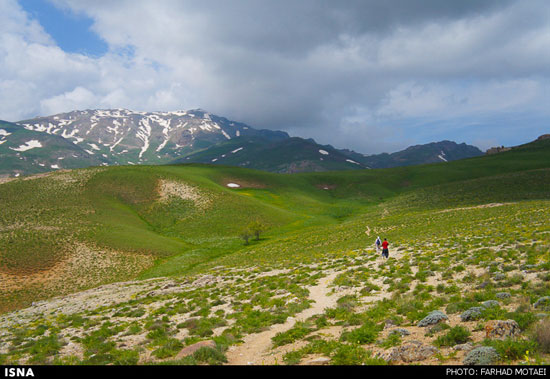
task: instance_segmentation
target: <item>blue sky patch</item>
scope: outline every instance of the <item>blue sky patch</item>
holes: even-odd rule
[[[70,53],[78,53],[96,57],[104,55],[108,50],[108,46],[98,35],[93,32],[91,28],[93,20],[81,14],[75,14],[67,10],[60,9],[55,6],[46,0],[20,0],[19,4],[32,18],[37,20],[63,51]]]

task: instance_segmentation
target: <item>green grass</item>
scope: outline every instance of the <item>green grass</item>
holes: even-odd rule
[[[329,325],[343,326],[344,330],[328,353],[329,343],[310,341],[309,348],[288,354],[285,363],[296,363],[309,354],[323,354],[342,364],[377,363],[368,351],[358,350],[357,345],[397,346],[402,339],[394,336],[379,340],[384,321],[389,319],[400,325],[413,325],[434,310],[443,310],[448,314],[459,314],[488,300],[499,300],[499,306],[485,309],[478,320],[513,319],[525,330],[536,324],[535,311],[530,308],[539,298],[550,295],[550,286],[543,280],[535,284],[525,280],[528,267],[540,278],[548,278],[549,262],[550,150],[546,144],[538,144],[532,148],[442,164],[389,169],[283,175],[223,166],[185,165],[93,168],[53,174],[28,180],[19,179],[0,185],[0,255],[1,273],[11,280],[56,273],[49,282],[27,283],[0,290],[0,312],[21,308],[35,301],[113,282],[169,276],[185,283],[205,273],[231,277],[235,280],[224,288],[206,286],[164,297],[149,296],[90,314],[70,315],[32,327],[30,334],[16,331],[11,352],[0,356],[0,360],[11,362],[26,356],[40,363],[51,361],[64,342],[56,337],[63,328],[83,328],[87,331],[81,340],[85,364],[134,363],[141,352],[120,349],[114,341],[125,335],[144,335],[146,348],[158,359],[170,361],[181,347],[174,335],[183,328],[190,332],[182,344],[216,337],[226,347],[249,333],[261,332],[310,307],[308,286],[316,285],[327,269],[343,271],[330,286],[334,292],[351,289],[355,295],[340,296],[336,306],[325,311],[321,318],[300,323],[272,339],[277,347],[307,339]],[[195,189],[206,202],[201,205],[187,198],[172,197],[161,203],[158,191],[160,180],[184,184]],[[441,346],[449,346],[469,338],[464,330],[453,328],[446,331],[436,330],[429,336]],[[390,241],[390,259],[375,270],[367,266],[378,259],[371,251],[377,234]],[[259,240],[252,238],[247,246],[239,236],[240,229],[257,220],[267,227]],[[224,363],[217,349],[186,358],[182,363]],[[392,295],[365,310],[358,311],[362,298],[385,290]],[[125,319],[121,327],[105,323],[110,317]],[[79,256],[82,246],[102,254]],[[281,268],[286,272],[262,277],[262,272]],[[226,182],[243,183],[241,189],[226,188]],[[512,300],[496,298],[499,292],[509,292]],[[521,297],[523,305],[512,309],[510,304]],[[514,346],[499,346],[518,356]],[[398,248],[403,258],[392,260]],[[492,203],[502,203],[491,207],[476,207]],[[437,276],[437,285],[428,283]],[[78,257],[78,265],[69,265]]]

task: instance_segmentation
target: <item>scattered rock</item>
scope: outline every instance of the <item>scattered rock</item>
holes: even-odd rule
[[[456,345],[453,348],[453,350],[458,351],[466,351],[466,352],[470,351],[474,348],[473,344],[468,342],[469,343],[467,343]]]
[[[495,295],[495,296],[500,299],[504,299],[509,298],[511,297],[510,293],[506,292],[500,292]]]
[[[216,343],[214,341],[210,340],[205,340],[207,341],[201,341],[183,348],[178,354],[177,353],[176,359],[181,359],[185,357],[193,354],[198,350],[203,347],[206,347],[214,349],[216,347]]]
[[[486,337],[487,338],[503,339],[509,337],[516,337],[521,331],[517,322],[513,320],[491,320],[485,325]]]
[[[202,287],[210,285],[215,284],[218,282],[218,278],[215,277],[211,275],[204,275],[198,279],[193,282],[192,285],[194,287]]]
[[[403,328],[397,328],[393,330],[389,333],[390,335],[397,334],[398,334],[402,336],[407,336],[411,334],[409,331]]]
[[[481,346],[473,349],[467,354],[463,361],[464,365],[491,365],[496,363],[500,358],[500,357],[496,350],[492,347]]]
[[[494,279],[497,280],[502,280],[506,279],[506,274],[502,273],[497,273],[494,275]]]
[[[386,321],[385,319],[384,329],[392,328],[392,327],[396,326],[395,321],[391,319],[387,319]]]
[[[321,357],[306,361],[308,362],[304,362],[304,364],[309,365],[325,365],[330,363],[331,361],[331,359],[326,357]]]
[[[425,326],[437,324],[440,322],[448,320],[448,318],[443,312],[436,310],[437,311],[433,311],[429,314],[416,325],[420,327],[425,327]]]
[[[425,345],[418,341],[411,341],[406,343],[401,346],[393,348],[386,356],[382,358],[389,362],[397,362],[401,361],[407,363],[413,362],[422,361],[438,353],[440,351],[433,346]]]

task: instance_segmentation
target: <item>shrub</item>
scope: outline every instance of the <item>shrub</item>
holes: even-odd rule
[[[436,310],[431,312],[418,323],[419,328],[420,327],[424,327],[430,325],[436,324],[445,320],[448,320],[448,318],[443,312],[439,311]]]
[[[388,348],[400,345],[401,343],[401,334],[398,332],[394,333],[390,333],[386,339],[379,344],[382,347],[387,349]]]
[[[202,347],[193,354],[193,358],[198,362],[209,363],[207,364],[215,365],[228,362],[224,354],[217,350],[218,349],[214,349],[207,347]]]
[[[537,319],[536,315],[530,312],[509,312],[511,313],[507,313],[505,319],[511,319],[517,322],[520,329],[521,330],[527,330]]]
[[[540,298],[535,302],[534,307],[534,308],[544,310],[550,310],[550,296],[547,296]]]
[[[483,307],[472,307],[465,311],[460,315],[460,317],[463,322],[468,321],[473,321],[482,318]]]
[[[537,342],[529,340],[517,340],[509,338],[503,340],[485,340],[483,345],[493,347],[502,358],[513,361],[519,359],[523,357],[527,351],[533,351],[537,349]]]
[[[458,302],[453,302],[447,305],[446,309],[445,310],[448,314],[452,314],[460,312],[463,312],[473,307],[477,304],[476,302],[464,301],[460,301]]]
[[[545,318],[547,319],[542,320],[538,323],[534,329],[533,335],[534,339],[538,344],[541,351],[545,353],[550,353],[550,318]]]
[[[482,303],[482,307],[487,308],[498,307],[499,305],[498,301],[494,300],[487,300]]]
[[[341,339],[344,341],[361,344],[365,344],[372,343],[376,340],[381,329],[381,327],[369,321],[359,328],[355,329],[352,331],[343,333]]]
[[[273,344],[276,347],[288,344],[294,342],[295,340],[303,338],[313,330],[310,326],[302,322],[298,322],[294,327],[284,332],[278,333],[272,338]]]
[[[343,345],[339,345],[334,354],[331,358],[334,365],[358,365],[362,364],[373,365],[383,365],[387,363],[381,359],[372,358],[371,353],[359,346],[353,345]]]
[[[466,356],[462,362],[466,365],[491,365],[497,362],[501,358],[495,348],[486,346],[482,346],[472,349]]]
[[[449,330],[447,334],[442,336],[438,337],[434,343],[437,347],[446,346],[454,346],[460,344],[466,343],[468,341],[471,334],[469,330],[462,326],[455,326]]]
[[[175,338],[168,338],[161,344],[159,348],[153,351],[153,355],[160,359],[167,358],[173,356],[179,352],[183,348],[183,344],[179,340]]]

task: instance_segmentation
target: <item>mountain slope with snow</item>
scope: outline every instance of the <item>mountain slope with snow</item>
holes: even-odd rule
[[[105,165],[105,162],[89,154],[78,146],[59,136],[36,131],[28,130],[19,125],[0,120],[0,177],[10,176],[14,177],[51,171],[66,168],[79,168],[91,166]]]
[[[275,172],[293,173],[297,172],[381,168],[453,161],[483,154],[479,149],[473,146],[446,141],[414,146],[392,154],[367,155],[344,149],[340,150],[328,145],[317,144],[314,140],[291,137],[284,131],[259,130],[245,124],[214,115],[200,109],[168,112],[141,112],[124,109],[97,109],[75,111],[20,121],[14,125],[18,125],[18,135],[26,135],[18,140],[16,146],[13,134],[5,128],[0,130],[0,148],[3,152],[0,176],[14,176],[31,174],[60,169],[91,166],[188,163],[194,162],[245,167]],[[59,153],[43,146],[57,144]],[[34,157],[38,152],[48,152],[42,158]],[[50,141],[45,145],[42,141]]]
[[[100,158],[110,164],[156,164],[169,162],[176,158],[220,142],[241,136],[261,136],[269,140],[289,138],[287,134],[283,132],[254,129],[244,124],[213,115],[201,110],[166,112],[137,112],[124,109],[111,109],[109,110],[94,110],[76,111],[45,117],[41,117],[17,122],[27,130],[45,133],[62,137],[80,147],[90,155]]]

